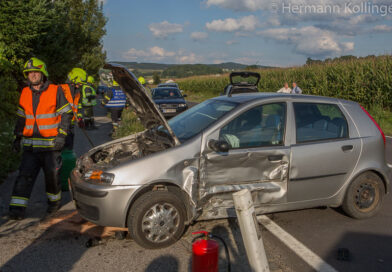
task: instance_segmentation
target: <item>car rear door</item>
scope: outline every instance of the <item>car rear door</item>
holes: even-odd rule
[[[286,103],[280,102],[256,106],[234,117],[219,128],[206,142],[206,147],[201,155],[200,199],[219,198],[221,202],[227,201],[226,205],[232,205],[232,193],[247,188],[252,192],[255,204],[280,202],[286,195],[289,163],[290,159],[290,147],[285,145],[284,139],[287,111]],[[228,142],[231,148],[226,152],[215,151],[208,147],[208,140],[219,140]]]
[[[307,103],[294,102],[293,107],[295,119],[296,137],[295,143],[291,147],[291,154],[290,177],[288,187],[288,202],[295,202],[330,198],[336,194],[341,188],[354,169],[359,157],[361,150],[361,140],[358,138],[350,138],[349,125],[346,117],[338,104],[316,103]]]

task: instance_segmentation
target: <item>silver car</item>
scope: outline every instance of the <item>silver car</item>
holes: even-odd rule
[[[134,240],[143,247],[150,248],[166,247],[180,238],[186,226],[198,220],[224,218],[235,216],[232,193],[245,188],[251,191],[258,214],[323,206],[342,207],[349,216],[360,219],[372,216],[379,211],[384,196],[390,191],[390,169],[385,160],[385,139],[381,130],[369,114],[357,103],[333,98],[271,93],[253,93],[213,98],[191,108],[167,122],[133,74],[119,65],[107,64],[105,68],[112,70],[115,79],[126,93],[139,118],[147,130],[96,147],[80,157],[71,176],[71,189],[78,211],[86,219],[102,226],[127,227]]]

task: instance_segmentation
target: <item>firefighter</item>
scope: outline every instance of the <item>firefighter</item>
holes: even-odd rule
[[[84,128],[84,123],[81,112],[82,107],[80,102],[81,88],[84,82],[86,82],[87,73],[83,69],[79,68],[74,68],[67,74],[67,84],[62,84],[61,86],[64,92],[65,96],[67,100],[70,104],[72,108],[73,112],[72,122],[70,127],[69,132],[66,138],[65,147],[63,148],[71,150],[73,149],[74,139],[74,126],[77,121],[79,128]]]
[[[95,86],[94,83],[95,85],[95,80],[93,76],[88,76],[87,80],[87,84],[92,88],[95,90]]]
[[[146,81],[145,81],[144,77],[140,76],[138,79],[138,80],[144,87],[146,85]]]
[[[18,118],[16,126],[14,131],[16,136],[13,146],[14,152],[20,152],[22,142],[23,146],[23,153],[18,176],[14,185],[13,191],[10,203],[10,211],[9,215],[10,219],[23,219],[25,215],[25,211],[34,183],[41,168],[44,171],[48,204],[47,213],[51,214],[58,210],[60,206],[61,196],[61,189],[59,175],[59,170],[61,167],[61,151],[64,146],[72,115],[72,110],[71,106],[68,102],[61,87],[53,84],[48,81],[48,73],[44,62],[36,58],[31,58],[24,66],[23,73],[29,85],[22,90],[17,111]]]
[[[83,81],[81,96],[81,100],[83,111],[83,116],[85,125],[87,129],[95,129],[94,116],[94,114],[93,107],[97,104],[96,99],[96,93],[94,89],[88,84],[87,83],[87,77],[84,83]]]
[[[127,103],[127,99],[126,96],[119,85],[114,79],[113,82],[112,86],[107,92],[104,96],[104,100],[102,102],[103,106],[104,104],[106,108],[108,108],[111,114],[112,124],[113,128],[111,134],[113,134],[117,129],[119,125],[119,122],[121,119],[122,112]]]

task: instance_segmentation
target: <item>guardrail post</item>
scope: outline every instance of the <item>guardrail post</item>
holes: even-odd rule
[[[232,194],[242,236],[250,265],[253,271],[258,272],[270,272],[269,267],[263,243],[261,230],[256,217],[253,203],[252,199],[251,194],[248,189],[244,189],[238,192]]]

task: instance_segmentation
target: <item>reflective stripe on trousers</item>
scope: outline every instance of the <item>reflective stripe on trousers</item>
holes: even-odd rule
[[[59,193],[55,194],[48,193],[48,192],[46,193],[49,201],[51,202],[55,202],[61,200],[61,190]]]
[[[28,198],[20,197],[16,196],[12,196],[10,203],[10,206],[16,206],[23,207],[27,207],[28,202]]]

